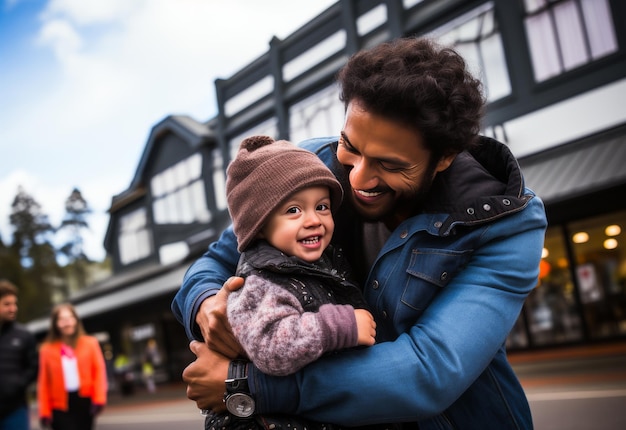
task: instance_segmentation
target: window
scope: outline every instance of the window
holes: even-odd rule
[[[123,216],[120,219],[119,248],[120,260],[122,264],[126,265],[150,255],[152,249],[150,233],[147,227],[147,212],[145,208],[141,208]]]
[[[217,148],[213,150],[213,164],[212,168],[215,203],[218,210],[223,210],[227,208],[225,179],[224,164],[221,149]]]
[[[626,210],[574,222],[564,226],[555,226],[547,229],[542,259],[540,264],[539,281],[527,299],[521,315],[507,340],[507,347],[525,347],[529,346],[528,333],[533,345],[539,346],[579,341],[586,335],[593,340],[626,335],[626,256],[625,250],[626,233],[625,228]],[[572,252],[566,252],[568,245]]]
[[[154,176],[151,181],[151,190],[153,198],[154,223],[159,224],[170,224],[200,222],[205,223],[211,221],[211,214],[207,208],[205,187],[202,177],[202,155],[196,153]]]
[[[538,283],[526,301],[523,313],[528,322],[530,334],[534,345],[556,344],[570,342],[582,339],[582,328],[573,280],[571,274],[571,266],[567,255],[562,227],[558,226],[549,228],[546,233]]]
[[[505,59],[501,38],[495,17],[493,3],[489,2],[450,22],[431,33],[440,43],[454,47],[465,59],[474,75],[480,78],[485,88],[487,101],[491,102],[511,94],[511,86]]]
[[[573,248],[575,261],[575,273],[580,301],[584,318],[591,338],[594,339],[626,334],[626,230],[626,210],[572,223],[568,227]]]
[[[525,0],[525,26],[530,48],[535,78],[538,83],[617,51],[618,47],[609,4],[609,0]]]
[[[312,96],[297,103],[290,107],[290,137],[293,142],[298,143],[305,139],[313,137],[338,135],[343,123],[344,115],[344,110],[343,103],[339,100],[338,89],[335,85],[325,88]]]
[[[278,134],[278,123],[276,117],[269,118],[270,119],[256,125],[252,128],[248,129],[242,133],[230,139],[229,147],[230,151],[230,160],[234,159],[239,149],[241,142],[248,137],[258,135],[264,135],[269,136],[275,139]]]

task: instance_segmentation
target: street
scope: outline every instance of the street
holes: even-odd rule
[[[195,403],[183,397],[184,398],[131,406],[117,405],[108,409],[98,420],[96,430],[149,430],[199,430],[203,429],[204,418],[196,407]]]
[[[620,430],[626,428],[626,387],[620,389],[607,387],[606,388],[580,391],[534,391],[528,394],[533,414],[535,430]],[[203,430],[203,418],[193,402],[181,396],[176,398],[136,403],[129,405],[118,404],[109,406],[98,420],[96,430]],[[38,423],[33,421],[33,430],[39,430]]]
[[[536,360],[523,357],[512,357],[512,362],[530,402],[535,430],[626,430],[626,345],[618,351],[605,356],[560,357],[542,360]],[[203,430],[203,418],[195,404],[186,398],[184,384],[160,385],[156,393],[148,394],[143,389],[128,397],[112,394],[109,403],[99,419],[95,430]],[[33,405],[32,430],[39,430],[35,405]]]
[[[535,429],[540,430],[620,430],[626,428],[626,389],[608,389],[585,391],[553,392],[534,393],[528,395],[532,410]]]
[[[535,430],[620,430],[626,428],[626,389],[607,388],[582,391],[542,391],[528,394],[533,414]],[[203,419],[193,402],[186,399],[179,399],[129,407],[117,406],[109,408],[98,421],[97,430],[172,430],[201,430],[203,426]]]

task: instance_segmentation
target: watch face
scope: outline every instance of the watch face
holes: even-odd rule
[[[247,417],[251,416],[254,412],[255,408],[255,403],[253,399],[248,395],[241,393],[234,393],[225,399],[227,409],[230,413],[238,417]]]

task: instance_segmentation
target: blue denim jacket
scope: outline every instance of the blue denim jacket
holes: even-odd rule
[[[484,137],[478,151],[460,154],[448,170],[438,174],[422,213],[405,221],[394,230],[368,272],[359,253],[364,242],[361,224],[345,203],[337,215],[336,240],[345,250],[352,249],[351,263],[364,274],[364,293],[377,322],[377,344],[371,347],[345,351],[322,358],[289,377],[269,377],[252,368],[249,381],[260,412],[279,412],[300,415],[321,421],[353,426],[381,422],[417,423],[420,429],[531,429],[532,425],[529,407],[523,391],[506,358],[504,346],[506,338],[517,318],[526,297],[536,284],[546,224],[545,212],[541,200],[525,187],[518,164],[505,145]],[[191,266],[171,307],[191,337],[201,338],[193,320],[201,299],[214,293],[233,272],[238,258],[235,235],[229,227],[204,256]],[[347,179],[335,156],[336,137],[306,141],[302,146],[317,153],[349,190]]]

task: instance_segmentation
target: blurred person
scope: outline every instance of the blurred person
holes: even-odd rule
[[[96,416],[102,412],[107,400],[107,381],[105,360],[99,342],[95,337],[87,335],[74,307],[66,303],[54,307],[51,314],[50,327],[48,335],[40,350],[38,389],[39,415],[41,427],[56,430],[91,430]]]
[[[316,155],[283,140],[276,141],[268,136],[252,136],[243,140],[235,158],[228,167],[226,189],[228,206],[241,255],[236,275],[245,278],[245,286],[228,297],[228,318],[235,336],[242,345],[244,360],[235,361],[228,372],[233,379],[246,373],[247,359],[260,369],[271,375],[285,375],[294,373],[328,352],[350,347],[374,345],[376,325],[359,288],[352,278],[349,267],[341,251],[329,244],[334,231],[333,209],[339,207],[343,194],[341,186],[332,173]],[[234,389],[226,399],[228,414],[209,413],[204,427],[208,430],[265,428],[270,425],[280,428],[329,428],[327,424],[308,422],[292,417],[265,414],[252,421],[246,416],[245,403],[239,403],[233,385],[226,390]]]
[[[278,377],[266,374],[249,362],[241,384],[255,414],[284,413],[347,426],[396,421],[411,429],[531,429],[532,417],[525,393],[506,357],[505,341],[528,295],[536,285],[547,220],[542,202],[526,185],[517,161],[506,145],[479,134],[485,103],[480,81],[470,73],[463,58],[455,50],[425,38],[408,37],[386,42],[353,54],[337,76],[345,109],[345,121],[338,137],[310,139],[300,145],[318,155],[337,177],[348,195],[335,217],[333,244],[342,247],[360,281],[376,323],[376,345],[324,356],[292,375]],[[189,346],[198,358],[183,371],[188,396],[202,409],[225,410],[224,395],[229,366],[240,347],[228,326],[228,296],[244,284],[241,278],[234,277],[239,257],[232,227],[227,229],[188,270],[171,307],[192,341]]]
[[[27,393],[28,386],[37,379],[38,359],[36,341],[33,335],[22,325],[16,322],[18,308],[17,287],[7,280],[1,279],[0,284],[0,430],[29,430],[29,415]]]
[[[149,393],[153,393],[156,391],[155,374],[155,368],[149,360],[144,360],[142,364],[142,377],[146,386],[146,388]]]
[[[129,358],[127,354],[122,351],[116,357],[114,361],[114,366],[115,378],[117,386],[123,396],[129,396],[134,394],[135,386],[135,378],[133,370],[134,364]]]

